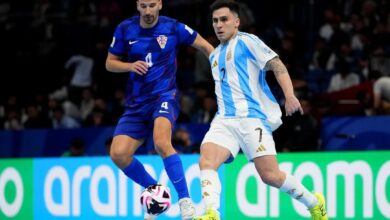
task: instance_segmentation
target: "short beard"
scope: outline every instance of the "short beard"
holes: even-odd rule
[[[143,20],[146,24],[153,24],[154,20],[155,22],[155,17],[153,16],[145,16],[144,15]]]

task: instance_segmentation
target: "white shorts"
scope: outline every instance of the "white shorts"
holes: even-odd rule
[[[248,160],[252,160],[257,157],[268,155],[276,155],[276,151],[271,129],[263,124],[262,120],[258,118],[221,118],[217,116],[212,122],[209,130],[206,134],[202,142],[202,144],[210,142],[221,146],[229,150],[234,159],[241,149],[243,153],[244,153]]]

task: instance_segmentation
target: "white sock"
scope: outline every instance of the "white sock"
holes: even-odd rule
[[[286,177],[285,181],[281,187],[280,186],[280,190],[287,193],[291,196],[305,205],[309,209],[315,206],[318,202],[316,197],[304,187],[301,183],[297,181],[295,177],[291,175],[286,173]]]
[[[201,170],[200,173],[201,187],[202,197],[205,203],[207,209],[212,209],[218,212],[218,210],[220,207],[220,201],[221,185],[220,180],[218,174],[215,170]]]

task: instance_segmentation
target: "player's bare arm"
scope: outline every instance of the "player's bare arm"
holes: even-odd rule
[[[108,53],[106,61],[106,69],[111,72],[134,72],[139,75],[144,75],[146,74],[148,70],[148,66],[146,62],[144,61],[138,61],[131,63],[122,61],[121,57],[115,55],[111,53]]]
[[[265,68],[267,70],[273,71],[274,74],[277,80],[283,91],[285,98],[285,108],[286,114],[287,116],[291,116],[294,112],[298,111],[302,114],[303,114],[303,110],[299,102],[299,101],[294,94],[294,91],[291,79],[289,75],[286,67],[283,63],[279,58],[280,57],[275,57],[267,62]]]
[[[214,47],[199,34],[198,34],[192,46],[201,51],[205,56],[209,57],[209,56],[214,49]]]

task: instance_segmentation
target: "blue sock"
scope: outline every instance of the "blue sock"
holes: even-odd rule
[[[123,169],[124,174],[135,182],[144,187],[145,188],[146,188],[151,185],[157,184],[157,181],[152,177],[150,175],[145,169],[142,163],[141,163],[135,158],[133,158],[133,160],[128,166]]]
[[[189,194],[182,164],[181,160],[178,154],[174,154],[170,156],[164,159],[163,158],[164,166],[168,176],[173,184],[178,194],[179,198],[179,199],[187,197],[189,197]]]

